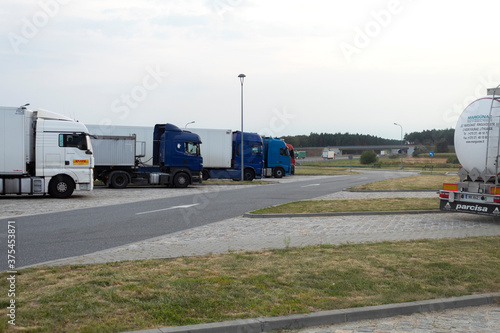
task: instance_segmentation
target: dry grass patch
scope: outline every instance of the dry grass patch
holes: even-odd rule
[[[347,199],[325,200],[308,200],[293,202],[276,206],[273,206],[251,212],[257,214],[290,214],[313,213],[353,212],[380,211],[396,211],[419,210],[435,210],[439,209],[439,199],[437,198],[388,198],[366,199]]]
[[[460,181],[457,175],[419,175],[417,176],[404,177],[398,178],[388,179],[381,181],[367,184],[350,188],[349,190],[358,191],[384,191],[391,190],[395,191],[402,190],[438,190],[442,189],[442,183],[452,183]]]

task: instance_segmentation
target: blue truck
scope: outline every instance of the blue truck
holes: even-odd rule
[[[137,137],[135,133],[130,133],[119,135],[93,135],[91,139],[94,150],[94,178],[103,182],[108,186],[114,188],[125,188],[130,183],[144,183],[154,185],[164,185],[183,188],[191,184],[202,183],[203,160],[200,150],[201,140],[199,136],[190,132],[182,130],[173,124],[157,124],[148,136],[147,141],[152,142],[152,157],[145,162],[140,159],[145,156],[145,142],[137,142]]]
[[[263,137],[264,158],[264,162],[263,175],[266,177],[270,177],[281,178],[288,175],[291,175],[291,169],[292,171],[290,153],[285,142],[279,138],[267,137]]]
[[[202,141],[201,150],[204,161],[203,172],[203,181],[211,178],[241,180],[241,131],[233,131],[229,129],[209,129],[189,128],[190,131],[199,135]],[[261,179],[263,167],[263,145],[262,138],[256,133],[243,132],[243,160],[244,166],[243,171],[245,180]]]

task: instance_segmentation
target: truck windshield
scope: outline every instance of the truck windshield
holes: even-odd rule
[[[200,148],[198,143],[186,142],[185,145],[185,152],[192,155],[200,155]]]
[[[70,134],[59,134],[59,147],[72,147],[77,148],[81,150],[87,150],[88,148],[87,135],[83,133],[74,133]]]
[[[252,148],[252,154],[261,154],[262,152],[262,146],[258,145],[253,145]]]

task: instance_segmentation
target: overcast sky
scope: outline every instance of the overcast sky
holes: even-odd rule
[[[244,72],[244,130],[277,136],[329,132],[348,132],[400,139],[400,128],[393,123],[401,124],[405,133],[430,129],[454,128],[459,114],[472,100],[486,94],[486,88],[500,84],[500,63],[498,17],[500,1],[360,0],[356,1],[236,0],[143,0],[3,0],[0,9],[1,106],[18,106],[29,102],[34,110],[40,108],[60,113],[90,124],[147,125],[170,122],[182,128],[190,121],[197,121],[191,127],[241,129],[241,87],[238,75]]]

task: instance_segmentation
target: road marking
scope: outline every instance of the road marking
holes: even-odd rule
[[[181,208],[188,208],[199,205],[199,203],[195,203],[197,204],[183,205],[177,206],[161,209],[157,210],[149,211],[144,212],[136,213],[136,215],[140,215],[144,214],[153,213],[157,212],[164,211]]]
[[[303,188],[313,186],[318,186],[321,184],[311,184],[307,185],[301,186]]]

